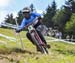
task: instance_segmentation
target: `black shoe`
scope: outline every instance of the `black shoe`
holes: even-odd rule
[[[38,49],[37,50],[38,52],[42,52]]]
[[[41,52],[39,48],[36,46],[37,51],[40,52]]]
[[[47,44],[47,47],[48,49],[52,47],[51,46]]]

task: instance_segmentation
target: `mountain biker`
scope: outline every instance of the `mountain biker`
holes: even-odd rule
[[[34,27],[36,30],[38,26],[41,25],[41,19],[42,19],[40,14],[39,13],[35,13],[31,12],[30,8],[26,7],[22,10],[22,12],[24,16],[23,20],[22,20],[21,24],[16,30],[16,31],[18,34],[21,30],[22,32],[23,27],[24,29],[26,25],[30,23],[37,17],[38,17],[38,21],[37,24],[34,25]],[[48,47],[49,49],[49,46],[46,41],[42,35],[40,31],[37,30],[38,33],[41,39]],[[35,45],[35,43],[31,37],[31,35],[28,31],[26,35],[29,40]],[[37,46],[36,45],[37,51],[40,51]],[[35,21],[34,20],[34,22],[35,22]]]

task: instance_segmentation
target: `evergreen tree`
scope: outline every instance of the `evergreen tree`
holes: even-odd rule
[[[52,4],[52,11],[53,17],[56,13],[56,4],[55,0],[54,0]]]
[[[5,18],[5,22],[13,24],[15,24],[15,21],[13,17],[13,16],[12,12],[11,14],[8,14]]]
[[[56,13],[56,4],[54,0],[51,6],[48,5],[48,8],[45,10],[47,11],[45,15],[44,16],[43,23],[48,27],[53,27],[54,24],[52,20],[53,17]]]
[[[35,9],[33,4],[30,5],[31,11],[32,13]]]
[[[71,5],[72,12],[75,13],[75,0],[68,0],[68,1]]]
[[[47,12],[44,16],[43,22],[45,25],[49,27],[50,26],[52,26],[50,25],[54,23],[51,22],[51,7],[49,6],[48,5]]]
[[[73,13],[70,20],[66,23],[66,27],[65,28],[67,33],[70,34],[74,34],[75,36],[75,13]]]
[[[71,2],[72,6],[72,12],[75,13],[75,0],[74,0]]]
[[[23,14],[21,10],[20,12],[19,10],[17,20],[19,25],[20,25],[23,18]]]
[[[65,25],[70,19],[71,15],[72,15],[71,4],[68,3],[70,2],[66,2],[64,6],[59,10],[58,10],[56,14],[53,18],[54,24],[58,26],[58,28],[62,31],[64,31]],[[62,29],[61,30],[61,28],[62,28]]]

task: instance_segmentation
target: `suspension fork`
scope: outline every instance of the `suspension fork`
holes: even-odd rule
[[[40,44],[41,45],[45,46],[43,45],[45,45],[42,41],[37,32],[38,31],[33,31],[35,32],[35,36],[38,41]]]

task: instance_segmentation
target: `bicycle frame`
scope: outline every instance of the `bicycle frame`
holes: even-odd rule
[[[48,54],[48,50],[46,48],[46,44],[43,42],[38,33],[34,27],[34,24],[33,23],[29,23],[27,26],[27,28],[32,37],[32,38],[36,44],[40,49],[41,53],[43,53]]]
[[[34,27],[31,25],[28,27],[29,33],[34,33],[34,36],[39,43],[39,44],[44,46],[45,45],[43,41],[42,41]]]

